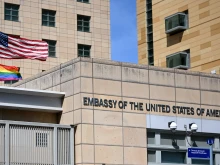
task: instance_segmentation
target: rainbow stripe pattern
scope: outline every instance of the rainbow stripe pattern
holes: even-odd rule
[[[21,74],[19,72],[19,68],[14,66],[10,66],[2,65],[0,63],[0,81],[13,80],[18,80],[22,79]]]

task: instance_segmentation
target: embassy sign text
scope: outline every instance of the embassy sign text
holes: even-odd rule
[[[133,102],[131,101],[107,99],[97,98],[83,97],[83,105],[86,106],[91,106],[105,108],[111,108],[128,109],[136,111],[146,111],[150,112],[169,113],[177,114],[192,115],[202,116],[213,117],[220,117],[220,110],[212,109],[197,108],[185,106],[179,106],[173,105],[173,106],[161,104],[155,104],[139,102]]]

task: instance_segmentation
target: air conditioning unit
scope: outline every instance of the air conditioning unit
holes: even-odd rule
[[[165,18],[165,32],[168,34],[172,34],[182,31],[186,30],[188,27],[188,15],[185,13],[177,13],[175,14],[174,14]]]

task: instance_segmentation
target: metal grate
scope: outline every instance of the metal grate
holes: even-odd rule
[[[58,128],[58,164],[61,165],[68,165],[72,164],[69,162],[71,161],[70,158],[70,130],[68,129]]]
[[[31,164],[36,165],[34,164],[49,165],[53,165],[53,161],[54,157],[53,153],[53,128],[42,127],[28,126],[11,125],[10,128],[10,165],[25,164]],[[48,138],[46,142],[44,140],[45,135],[47,135],[46,137]],[[46,143],[48,144],[45,146]]]
[[[74,149],[72,148],[74,145],[74,129],[69,126],[63,125],[53,124],[31,123],[22,122],[6,121],[0,120],[0,165],[69,165],[74,164]]]
[[[5,146],[4,135],[5,129],[5,125],[1,124],[0,125],[0,165],[5,165],[5,155],[4,150]]]

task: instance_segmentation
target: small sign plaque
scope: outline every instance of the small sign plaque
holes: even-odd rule
[[[210,159],[210,150],[209,149],[201,148],[188,148],[188,158],[197,159]]]

